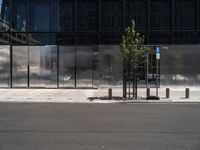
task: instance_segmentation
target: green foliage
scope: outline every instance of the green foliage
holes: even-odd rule
[[[132,24],[125,29],[125,33],[122,36],[122,40],[120,44],[121,48],[121,53],[124,59],[125,57],[126,61],[130,63],[131,67],[135,67],[134,68],[141,63],[144,62],[147,53],[147,49],[144,45],[144,36],[141,36],[139,32],[136,32],[135,27],[135,22],[136,21],[132,20]]]

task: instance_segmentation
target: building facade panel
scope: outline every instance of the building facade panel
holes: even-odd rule
[[[185,56],[192,56],[199,48],[191,47],[187,45],[196,45],[200,43],[199,33],[200,25],[199,12],[200,2],[197,0],[0,0],[0,52],[7,54],[1,56],[0,85],[2,87],[6,86],[11,87],[69,88],[95,88],[104,85],[109,85],[122,86],[122,81],[123,67],[119,57],[120,49],[119,44],[126,25],[130,25],[132,18],[136,23],[136,30],[145,36],[145,45],[150,45],[153,47],[167,45],[170,50],[166,52],[164,58],[161,57],[161,67],[168,68],[174,68],[164,59],[169,57],[171,60],[171,53],[175,52],[178,48],[182,56],[184,55],[184,66],[188,66],[187,62],[193,64],[183,70],[179,70],[179,74],[184,74],[184,78],[189,80],[180,81],[180,85],[186,85],[197,86],[199,81],[195,71],[199,70],[196,61],[186,58]],[[152,62],[152,66],[149,75],[145,71],[145,63],[139,67],[141,74],[140,79],[148,81],[146,77],[155,75],[155,52],[149,56]],[[165,79],[161,80],[161,84],[167,82],[174,84],[174,75],[169,75],[170,81],[166,81],[168,74]],[[193,70],[191,74],[186,74],[190,69]],[[3,61],[9,58],[9,62]],[[5,66],[11,66],[6,70]],[[165,73],[161,70],[161,75]],[[108,83],[111,79],[113,83]],[[176,45],[182,45],[177,48]],[[179,86],[179,81],[176,82]],[[187,51],[191,52],[189,55]]]

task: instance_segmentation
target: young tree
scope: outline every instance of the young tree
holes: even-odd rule
[[[123,66],[127,68],[126,69],[127,74],[126,74],[124,79],[126,80],[127,75],[132,77],[133,85],[133,98],[137,98],[137,68],[139,64],[143,63],[146,57],[147,53],[147,49],[144,45],[144,36],[141,36],[139,32],[136,32],[135,27],[135,22],[136,21],[132,20],[132,24],[126,28],[124,33],[122,36],[122,40],[120,44],[121,48],[121,53],[126,65]],[[126,84],[123,84],[124,88],[123,87],[125,95],[127,95],[126,88]],[[129,94],[130,92],[130,85],[129,87]],[[130,84],[130,79],[129,81],[129,86]],[[129,95],[130,97],[130,94]]]

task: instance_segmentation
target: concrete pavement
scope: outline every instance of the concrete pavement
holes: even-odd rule
[[[102,100],[96,99],[92,101],[91,101],[87,98],[92,97],[104,97],[108,95],[108,89],[104,88],[105,89],[0,89],[0,102],[49,102],[58,103],[62,102],[77,103],[108,103],[119,102],[123,102],[123,100],[115,100],[117,99],[109,100]],[[159,95],[162,99],[159,101],[147,101],[145,100],[146,94],[146,89],[143,89],[139,88],[138,91],[138,100],[133,100],[128,102],[200,102],[200,89],[195,89],[197,88],[190,89],[190,97],[189,99],[185,99],[185,89],[183,88],[171,89],[170,94],[170,98],[168,99],[165,98],[165,88],[163,88],[159,89]],[[122,97],[122,88],[113,88],[113,96],[118,97]],[[151,95],[155,95],[157,90],[152,88],[151,91]]]

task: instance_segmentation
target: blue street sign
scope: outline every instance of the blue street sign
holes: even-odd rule
[[[160,47],[156,47],[156,54],[160,54]]]

